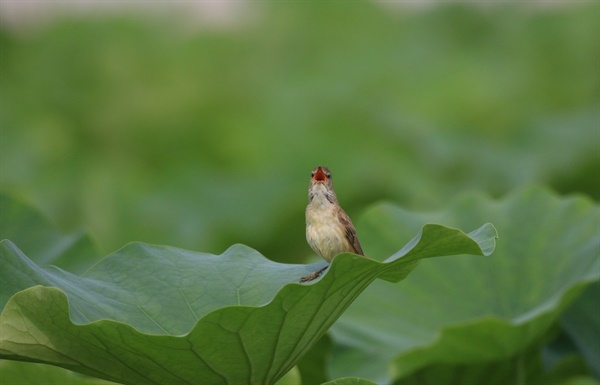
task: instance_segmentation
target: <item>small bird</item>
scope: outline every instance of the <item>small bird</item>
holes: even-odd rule
[[[333,185],[331,173],[327,167],[319,166],[312,171],[308,193],[309,203],[306,208],[306,240],[313,250],[329,263],[337,254],[347,252],[365,256],[357,237],[356,230],[349,217],[339,204]],[[329,265],[299,280],[305,282],[313,280],[320,276],[323,271],[329,267]]]

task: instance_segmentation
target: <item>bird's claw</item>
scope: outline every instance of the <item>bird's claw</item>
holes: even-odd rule
[[[300,281],[301,283],[308,282],[312,281],[321,276],[321,274],[330,266],[328,265],[323,268],[314,272],[307,276],[300,278]]]

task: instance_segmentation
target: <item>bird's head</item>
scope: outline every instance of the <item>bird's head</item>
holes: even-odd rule
[[[327,167],[321,166],[317,166],[311,173],[310,187],[311,189],[317,186],[323,186],[325,189],[330,190],[332,189],[332,177],[331,173]]]

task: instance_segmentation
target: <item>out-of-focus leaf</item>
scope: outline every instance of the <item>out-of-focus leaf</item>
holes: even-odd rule
[[[385,198],[416,208],[437,208],[466,189],[478,189],[498,196],[526,183],[548,183],[562,192],[582,191],[600,200],[597,155],[598,56],[597,1],[580,1],[572,7],[549,7],[538,13],[515,1],[490,11],[463,4],[445,4],[415,12],[413,7],[388,10],[389,2],[363,0],[348,2],[247,2],[253,22],[211,32],[203,28],[190,30],[180,16],[158,22],[104,14],[46,24],[36,33],[21,34],[8,28],[0,29],[2,56],[0,171],[3,191],[21,194],[41,207],[62,225],[91,227],[103,250],[111,251],[132,240],[176,245],[197,250],[221,250],[235,242],[247,243],[276,258],[299,261],[309,253],[303,235],[303,215],[309,171],[320,162],[332,168],[341,203],[353,218],[366,204]],[[360,149],[361,156],[348,156],[349,149]]]
[[[571,378],[566,380],[559,385],[600,385],[599,381],[591,377],[582,376],[578,376],[578,377]]]
[[[599,383],[591,376],[585,361],[581,355],[575,354],[576,355],[565,356],[559,361],[546,373],[536,381],[528,381],[531,383],[541,383],[549,385],[564,385],[574,383]]]
[[[98,261],[99,255],[89,236],[81,232],[68,235],[57,230],[36,210],[4,194],[0,194],[0,239],[9,239],[18,244],[26,255],[32,260],[41,265],[52,264],[73,273],[82,273]]]
[[[600,378],[600,283],[596,283],[588,287],[585,291],[566,312],[561,320],[561,324],[566,331],[570,336],[585,358],[588,365],[597,378]]]
[[[110,385],[115,383],[100,379],[89,377],[58,367],[49,365],[21,362],[16,361],[0,360],[0,382],[4,385]]]
[[[546,382],[538,382],[541,369],[541,363],[538,343],[523,354],[518,354],[503,360],[457,364],[434,364],[416,371],[394,383],[394,385],[430,385],[449,384],[472,385],[480,384],[493,385],[519,384],[526,383],[551,385]]]
[[[377,384],[369,380],[361,378],[353,377],[344,377],[346,378],[342,378],[335,380],[329,381],[325,383],[321,384],[324,385],[377,385]]]
[[[3,297],[12,296],[5,305],[0,316],[0,357],[46,363],[117,382],[159,384],[274,383],[292,368],[303,354],[322,337],[353,300],[378,277],[396,282],[405,278],[422,258],[463,253],[489,255],[496,233],[493,225],[487,224],[467,235],[459,230],[428,223],[408,245],[384,263],[352,254],[342,254],[336,257],[322,278],[309,284],[298,284],[298,279],[323,266],[324,262],[308,265],[290,265],[271,262],[248,246],[234,245],[222,255],[198,253],[171,247],[134,243],[105,258],[80,277],[54,267],[38,267],[10,241],[0,242],[0,279],[3,283]]]
[[[279,379],[275,385],[302,385],[302,382],[300,372],[297,366],[296,366],[289,371],[280,379]]]
[[[544,189],[528,187],[497,202],[481,195],[469,195],[454,202],[447,211],[437,214],[415,214],[391,205],[379,205],[367,212],[357,225],[365,251],[374,256],[383,256],[399,245],[399,241],[424,222],[437,221],[467,227],[483,218],[492,218],[501,235],[493,258],[476,259],[459,256],[451,260],[423,261],[419,270],[399,287],[380,281],[375,282],[352,305],[331,330],[334,343],[331,365],[332,376],[355,375],[386,383],[432,365],[476,364],[501,360],[514,356],[548,333],[568,305],[580,295],[585,286],[599,279],[600,273],[598,220],[600,213],[597,205],[583,197],[560,198]]]
[[[449,384],[472,385],[484,384],[488,385],[527,384],[562,385],[571,380],[583,378],[589,378],[589,372],[581,356],[568,356],[561,359],[548,371],[543,370],[539,344],[533,344],[524,351],[508,358],[494,361],[458,364],[434,364],[412,373],[406,377],[394,382],[394,385],[430,385]]]
[[[301,374],[302,381],[304,385],[315,384],[320,384],[326,382],[329,378],[327,371],[330,359],[331,351],[331,339],[328,335],[324,335],[310,350],[307,354],[304,355],[298,363],[298,367]]]

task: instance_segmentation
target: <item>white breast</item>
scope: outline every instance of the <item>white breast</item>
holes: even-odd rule
[[[307,241],[313,250],[327,261],[330,262],[337,254],[348,251],[348,242],[345,236],[345,230],[338,220],[337,213],[333,204],[312,204],[316,202],[313,200],[306,209],[306,235]]]

